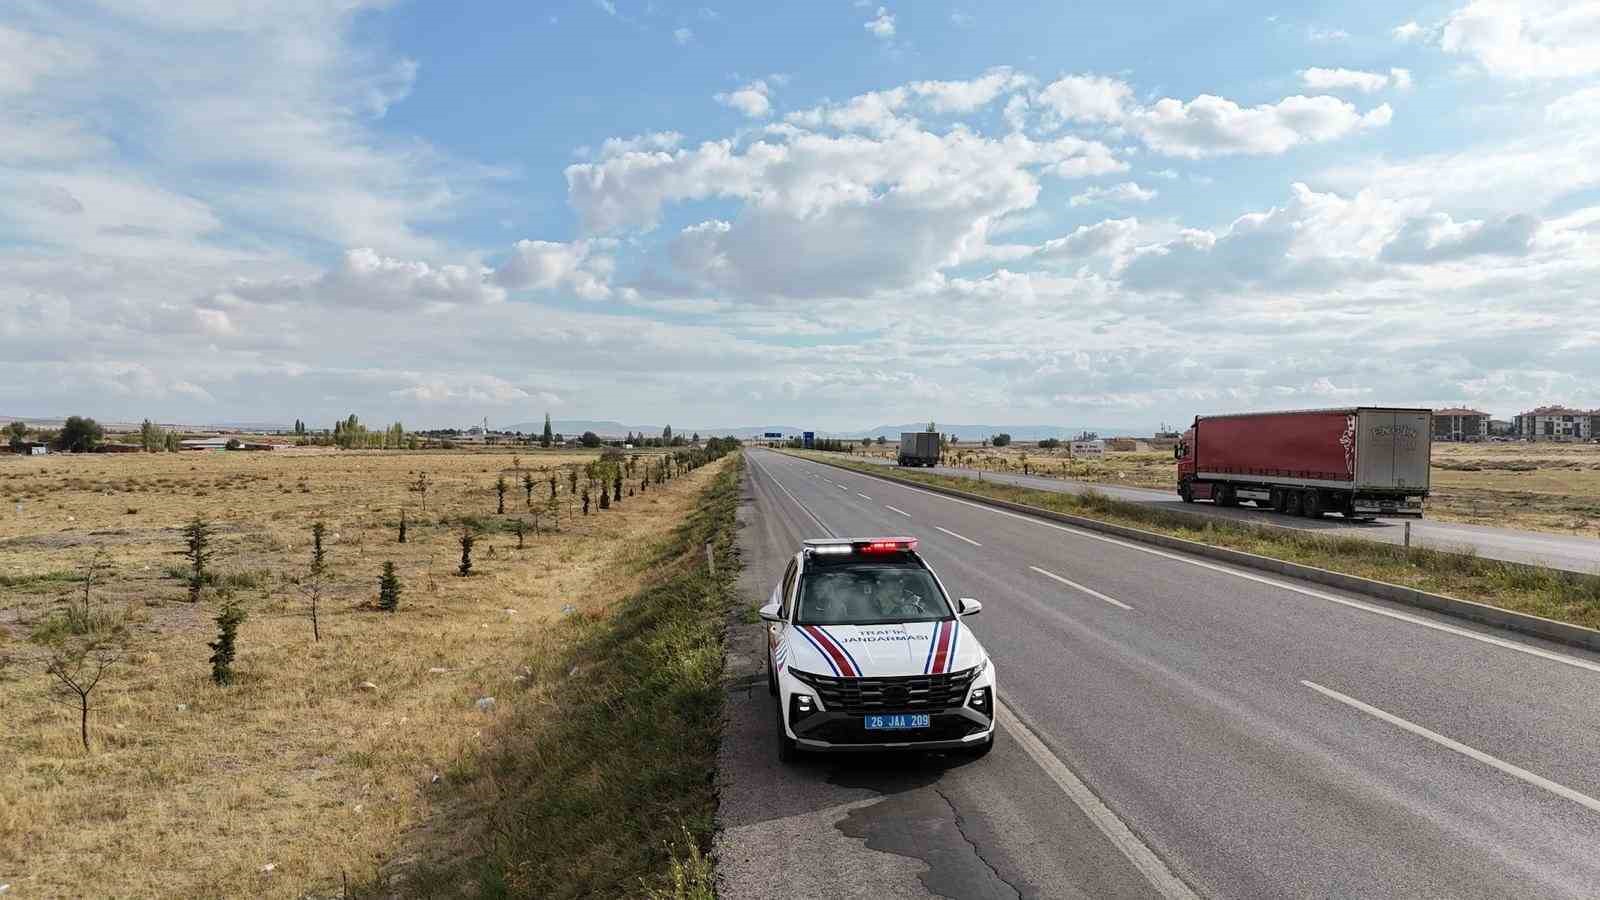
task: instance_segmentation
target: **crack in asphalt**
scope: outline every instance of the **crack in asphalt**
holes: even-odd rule
[[[976,842],[966,832],[963,817],[959,809],[943,789],[935,785],[933,789],[950,808],[956,830],[961,837],[969,846],[976,857],[993,874],[994,878],[1012,891],[1019,899],[1023,896],[1021,891],[1001,874],[999,870],[993,865]]]

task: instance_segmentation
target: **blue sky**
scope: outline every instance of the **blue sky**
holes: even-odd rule
[[[1416,4],[1126,4],[1086,12],[1061,3],[679,3],[673,2],[447,3],[286,0],[23,0],[0,11],[0,356],[28,374],[0,382],[0,414],[319,421],[347,414],[426,425],[555,417],[729,425],[774,421],[836,429],[927,419],[1143,426],[1223,410],[1361,403],[1470,404],[1504,415],[1548,401],[1600,407],[1600,296],[1600,3],[1482,0]]]

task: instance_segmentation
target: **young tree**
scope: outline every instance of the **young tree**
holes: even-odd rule
[[[120,656],[120,651],[112,648],[98,647],[53,652],[46,662],[46,672],[56,679],[52,700],[78,707],[80,715],[80,738],[86,752],[90,749],[88,726],[92,704],[92,694],[101,681],[106,671]]]
[[[326,572],[326,555],[324,547],[324,539],[326,530],[324,522],[318,521],[312,525],[312,559],[307,582],[304,589],[309,602],[308,615],[313,628],[314,640],[320,643],[320,631],[319,608]]]
[[[606,488],[606,486],[602,483],[599,490],[599,508],[603,510],[610,508],[610,493]]]
[[[557,494],[557,475],[552,471],[549,476],[550,500],[555,501]]]
[[[103,429],[94,419],[76,416],[69,416],[56,437],[56,448],[65,452],[79,453],[92,451],[103,439]]]
[[[620,502],[622,498],[623,476],[620,467],[614,471],[613,480],[613,501]]]
[[[19,421],[13,421],[7,427],[6,432],[9,438],[10,449],[15,452],[20,451],[25,438],[29,432],[29,428],[25,422]]]
[[[599,436],[594,431],[585,431],[580,438],[580,442],[584,447],[589,448],[599,447],[602,442]]]
[[[156,452],[164,448],[164,436],[161,431],[150,419],[146,418],[142,423],[140,429],[140,441],[142,449],[146,452]]]
[[[398,543],[403,544],[407,542],[407,519],[406,510],[402,508],[399,522],[398,537]]]
[[[471,553],[475,542],[475,537],[471,529],[464,529],[459,539],[461,550],[461,561],[457,572],[462,578],[470,575],[472,567]]]
[[[550,448],[553,442],[553,436],[551,420],[548,411],[545,416],[543,429],[540,440],[541,447]]]
[[[167,452],[179,452],[180,448],[180,444],[178,436],[175,432],[168,432],[165,436],[165,448]]]
[[[531,510],[532,506],[532,494],[535,483],[531,472],[523,472],[522,484],[525,492],[525,498],[526,504]]]
[[[578,489],[579,473],[576,468],[570,468],[568,471],[569,495],[575,495]]]
[[[416,480],[411,487],[412,491],[419,493],[423,512],[427,511],[426,500],[430,484],[426,471],[420,471]]]
[[[517,537],[517,545],[518,549],[524,549],[524,539],[525,527],[524,522],[520,519],[515,520],[515,533]]]
[[[191,522],[183,530],[186,548],[184,554],[190,563],[189,596],[190,602],[198,602],[206,579],[206,567],[213,554],[211,547],[212,525],[197,513]]]
[[[497,497],[497,514],[503,515],[505,511],[505,497],[508,486],[505,477],[501,476],[497,478],[495,486]]]
[[[582,492],[582,505],[583,515],[588,516],[590,505],[590,496],[588,488],[586,486]]]
[[[378,608],[391,613],[396,611],[401,597],[402,589],[393,561],[386,561],[383,566],[382,572],[379,578],[379,589]]]
[[[218,685],[224,686],[230,684],[233,678],[232,664],[236,654],[236,638],[238,626],[246,620],[246,613],[242,607],[230,599],[225,602],[215,619],[218,629],[217,641],[207,643],[214,652],[209,660],[212,666],[212,680]]]

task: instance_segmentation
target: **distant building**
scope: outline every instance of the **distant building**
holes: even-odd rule
[[[1489,433],[1491,437],[1502,437],[1514,435],[1516,432],[1516,423],[1511,420],[1491,419],[1489,422]]]
[[[1569,442],[1590,440],[1600,435],[1595,429],[1600,423],[1600,411],[1574,409],[1561,406],[1547,406],[1522,413],[1517,417],[1518,431],[1525,440]]]
[[[1447,408],[1433,411],[1433,440],[1438,441],[1485,441],[1490,434],[1490,414],[1466,408]]]

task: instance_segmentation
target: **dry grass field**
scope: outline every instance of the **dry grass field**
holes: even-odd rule
[[[640,588],[655,547],[686,518],[698,494],[727,462],[692,471],[589,517],[576,516],[562,478],[559,532],[533,535],[512,453],[401,453],[290,449],[276,452],[0,457],[0,802],[0,878],[18,896],[337,896],[343,876],[360,883],[428,854],[431,834],[461,839],[471,830],[452,818],[446,793],[457,774],[472,771],[495,724],[517,714],[523,668],[545,627],[570,615],[591,615]],[[79,743],[77,710],[49,702],[52,680],[40,665],[50,640],[73,640],[63,610],[82,593],[81,573],[97,552],[105,563],[92,588],[99,636],[125,649],[94,694],[89,752]],[[194,605],[174,570],[183,566],[181,528],[197,512],[216,523],[215,585]],[[208,661],[220,596],[228,594],[247,609],[232,686],[213,685]],[[322,606],[321,640],[314,642],[302,585],[310,560],[310,526],[324,520],[331,577]],[[372,609],[382,562],[394,561],[405,588],[398,613]],[[593,454],[522,451],[521,466],[536,472],[593,460]],[[464,516],[481,527],[471,578],[455,576]],[[497,516],[494,482],[501,473],[513,483],[505,516]],[[506,525],[519,517],[529,523],[523,550]],[[407,508],[409,542],[395,543],[400,508]],[[431,483],[425,499],[411,488],[421,471]],[[542,480],[534,500],[550,496]]]
[[[1503,443],[1435,443],[1433,450],[1432,492],[1427,505],[1427,517],[1436,520],[1554,532],[1595,534],[1600,531],[1600,445],[1507,442]],[[1044,451],[1033,445],[1014,445],[998,449],[962,444],[955,450],[959,464],[994,471],[1023,472],[1024,465],[1033,474],[1110,484],[1171,490],[1174,483],[1174,462],[1169,452],[1107,452],[1103,458],[1071,460],[1065,447]],[[867,454],[894,459],[894,447],[872,447]]]

